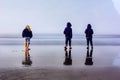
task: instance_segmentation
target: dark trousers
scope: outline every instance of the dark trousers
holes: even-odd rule
[[[65,42],[66,46],[68,46],[68,42],[70,47],[71,47],[71,38],[66,38]]]
[[[93,45],[92,38],[88,38],[87,36],[86,40],[87,38],[87,45],[89,48],[89,41],[90,43],[90,44],[93,48]]]

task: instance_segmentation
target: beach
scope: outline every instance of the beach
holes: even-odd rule
[[[120,22],[120,0],[80,0],[0,0],[0,11],[1,9],[0,18],[0,75],[0,80],[120,80],[120,32],[119,28]],[[88,49],[87,44],[90,40],[91,45]],[[67,41],[70,42],[68,48]],[[93,45],[91,44],[93,40]],[[67,49],[65,49],[66,47],[67,45]]]
[[[86,49],[86,40],[84,36],[81,36],[77,35],[73,37],[72,42],[72,49],[69,49],[69,47],[66,51],[64,48],[64,36],[58,35],[37,35],[39,36],[34,36],[31,40],[30,50],[26,51],[24,47],[24,39],[20,37],[15,36],[9,37],[0,37],[0,80],[119,80],[120,68],[120,52],[119,54],[120,46],[120,40],[119,36],[94,36],[93,41],[94,44],[93,49],[89,48],[90,49]],[[27,57],[26,54],[30,54]]]
[[[25,56],[24,52],[25,54],[24,46],[22,45],[0,45],[0,79],[3,80],[109,80],[119,80],[120,68],[120,55],[119,50],[120,46],[111,45],[96,45],[94,46],[91,59],[92,59],[93,64],[85,64],[86,60],[86,58],[87,50],[85,45],[73,45],[71,51],[71,63],[69,64],[65,64],[66,56],[66,52],[64,49],[64,45],[32,45],[30,46],[31,50],[29,52],[30,55],[29,60],[32,61],[31,65],[27,64],[22,64],[22,62],[26,60]],[[69,48],[67,51],[69,55]]]

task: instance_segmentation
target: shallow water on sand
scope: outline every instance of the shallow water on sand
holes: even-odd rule
[[[116,66],[120,67],[120,54],[119,49],[120,51],[120,46],[94,46],[92,54],[92,56],[86,57],[87,53],[87,51],[86,46],[72,46],[71,53],[71,57],[69,54],[69,49],[66,51],[64,50],[64,46],[58,45],[32,45],[30,46],[31,50],[29,51],[30,55],[30,59],[32,62],[32,64],[30,65],[23,65],[22,62],[25,61],[25,54],[24,56],[25,51],[23,46],[21,45],[0,45],[0,68],[22,68],[27,66],[32,67],[56,67],[63,68],[67,66],[75,68],[77,67],[94,66],[109,66],[113,67]],[[90,52],[91,48],[89,51]],[[86,66],[85,64],[86,62]]]

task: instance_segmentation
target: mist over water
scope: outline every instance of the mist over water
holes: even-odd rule
[[[34,35],[32,39],[31,40],[31,45],[64,45],[65,40],[65,36],[62,34],[32,34]],[[94,45],[120,45],[120,35],[93,35],[93,41]],[[0,35],[0,45],[23,45],[25,40],[23,39],[25,38],[22,38],[21,34],[15,34],[17,35],[13,34],[14,35],[10,34],[9,35],[7,34],[3,34],[5,35]],[[85,35],[73,34],[72,43],[72,45],[86,45],[86,39]]]

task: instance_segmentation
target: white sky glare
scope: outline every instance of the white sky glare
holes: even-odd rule
[[[22,31],[28,23],[30,25],[33,32],[33,33],[37,33],[48,34],[55,33],[62,34],[67,22],[71,22],[72,24],[73,33],[78,34],[84,34],[84,31],[88,23],[92,24],[95,34],[120,34],[120,16],[119,12],[120,12],[117,8],[120,7],[120,6],[117,5],[117,7],[116,6],[114,2],[114,0],[73,0],[0,0],[0,33],[21,33]]]

